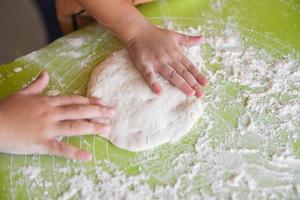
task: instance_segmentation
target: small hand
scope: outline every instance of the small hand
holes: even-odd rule
[[[198,70],[194,64],[185,56],[180,47],[181,46],[189,46],[196,45],[202,42],[203,38],[202,36],[189,36],[164,29],[161,29],[149,24],[147,24],[140,29],[142,29],[137,36],[131,39],[127,43],[127,48],[136,66],[143,75],[146,81],[150,87],[155,93],[160,94],[162,93],[162,88],[156,80],[155,73],[160,73],[164,78],[168,80],[188,96],[195,95],[197,98],[203,96],[202,87],[206,85],[208,81]]]
[[[57,137],[62,136],[74,136],[90,134],[108,134],[110,130],[110,125],[106,122],[114,116],[114,110],[103,105],[102,99],[94,98],[88,98],[80,96],[44,96],[40,94],[48,84],[49,78],[47,72],[42,72],[36,81],[24,89],[5,99],[0,102],[0,152],[19,154],[51,154],[81,160],[89,160],[93,157],[90,153],[65,143],[58,140]]]

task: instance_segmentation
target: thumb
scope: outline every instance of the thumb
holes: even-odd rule
[[[46,87],[49,81],[49,77],[47,72],[46,71],[42,71],[39,75],[36,80],[35,80],[29,85],[18,93],[25,94],[38,94],[42,92]]]
[[[177,32],[179,44],[183,46],[189,47],[191,46],[198,45],[204,41],[204,36],[191,36],[178,33]]]

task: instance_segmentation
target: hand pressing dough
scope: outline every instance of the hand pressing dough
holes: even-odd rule
[[[110,135],[105,137],[112,142],[115,146],[131,151],[139,151],[148,149],[167,142],[172,142],[176,141],[189,131],[190,128],[195,124],[202,113],[202,101],[193,97],[188,97],[160,76],[158,81],[161,85],[163,89],[163,95],[159,96],[153,93],[144,80],[141,74],[134,65],[125,49],[116,52],[95,68],[90,78],[88,86],[87,96],[101,97],[104,102],[116,108],[116,117],[112,122],[112,129]]]

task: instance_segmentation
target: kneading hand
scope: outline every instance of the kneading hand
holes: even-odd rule
[[[109,121],[114,115],[114,110],[103,105],[102,99],[94,98],[88,98],[80,96],[44,96],[40,94],[48,84],[48,73],[42,72],[36,81],[21,91],[1,101],[0,102],[0,152],[19,154],[51,154],[81,160],[89,160],[93,157],[90,153],[65,143],[58,140],[57,137],[62,136],[73,136],[91,134],[108,134],[110,130]]]
[[[203,36],[189,36],[164,29],[161,29],[151,24],[147,24],[139,29],[142,31],[138,31],[135,36],[127,42],[127,48],[136,66],[143,75],[146,81],[153,91],[158,94],[161,94],[163,89],[156,80],[155,73],[159,73],[177,87],[188,96],[192,96],[201,97],[203,93],[201,88],[207,84],[207,79],[200,73],[196,67],[183,53],[180,46],[190,46],[199,44],[203,40]]]
[[[204,38],[200,36],[188,36],[171,31],[159,28],[151,24],[139,11],[134,5],[151,1],[153,0],[135,0],[137,1],[127,0],[123,1],[117,0],[77,0],[81,5],[93,18],[113,32],[121,41],[125,43],[130,54],[136,66],[143,75],[146,81],[153,91],[158,94],[161,94],[163,89],[156,80],[155,73],[159,73],[186,94],[186,95],[199,97],[203,95],[202,86],[207,85],[207,80],[198,70],[194,65],[183,53],[180,46],[189,46],[199,44]]]

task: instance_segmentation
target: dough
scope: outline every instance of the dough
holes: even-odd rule
[[[160,76],[158,81],[161,85],[163,89],[163,95],[159,96],[153,93],[144,80],[141,74],[134,65],[125,48],[114,53],[108,58],[97,66],[94,70],[90,78],[88,86],[87,96],[101,97],[105,103],[115,107],[117,112],[116,117],[112,122],[112,130],[107,139],[111,141],[115,146],[131,151],[139,151],[148,149],[167,142],[172,142],[176,141],[184,135],[196,123],[202,112],[202,105],[201,100],[194,97],[188,97],[183,93],[161,77]]]

